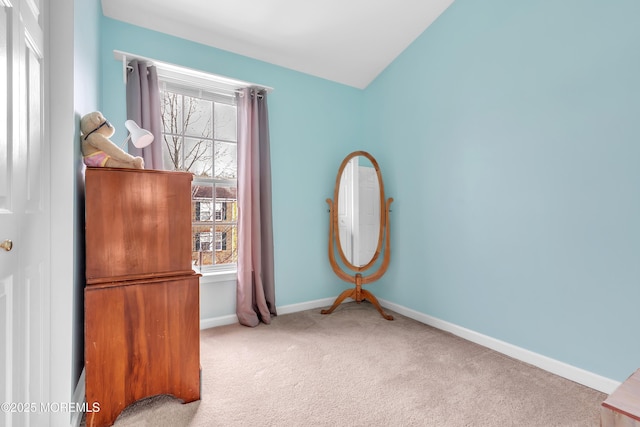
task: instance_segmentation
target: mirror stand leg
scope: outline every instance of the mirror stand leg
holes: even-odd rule
[[[343,302],[347,297],[351,297],[353,298],[355,294],[355,289],[349,289],[344,291],[336,298],[336,299],[334,303],[330,308],[325,310],[321,310],[321,314],[329,314],[333,312],[335,308]]]
[[[394,320],[393,316],[386,314],[382,308],[376,297],[370,292],[364,289],[361,290],[364,299],[365,299],[372,303],[381,315],[387,320]]]

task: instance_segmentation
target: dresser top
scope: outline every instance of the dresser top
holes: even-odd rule
[[[145,169],[123,168],[94,167],[87,167],[86,169],[87,173],[93,174],[94,173],[119,172],[127,173],[144,174],[161,174],[184,175],[193,176],[193,173],[189,172],[181,171],[157,170],[153,169]]]

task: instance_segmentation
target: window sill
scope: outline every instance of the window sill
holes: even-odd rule
[[[218,271],[201,273],[202,275],[200,282],[203,283],[214,283],[235,281],[237,277],[237,270],[227,270],[223,271]]]

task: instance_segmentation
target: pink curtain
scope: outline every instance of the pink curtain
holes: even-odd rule
[[[128,151],[131,155],[143,157],[146,169],[163,170],[162,135],[162,126],[160,96],[156,66],[147,66],[146,63],[134,60],[129,63],[129,69],[126,86],[127,118],[136,122],[140,127],[149,131],[155,136],[152,144],[143,148],[137,148],[129,141]]]
[[[238,122],[238,248],[237,304],[236,311],[240,323],[254,328],[261,322],[269,324],[272,316],[276,316],[274,276],[271,175],[267,101],[265,92],[252,89],[244,89],[237,96]]]

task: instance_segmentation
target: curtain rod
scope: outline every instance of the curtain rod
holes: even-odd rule
[[[226,88],[236,90],[247,88],[252,88],[265,91],[269,93],[275,90],[271,87],[231,78],[174,64],[169,63],[117,50],[113,50],[116,61],[122,61],[123,67],[123,79],[126,85],[127,77],[127,69],[129,61],[136,60],[147,63],[155,66],[162,70],[177,72],[181,74],[200,78],[223,85]]]

